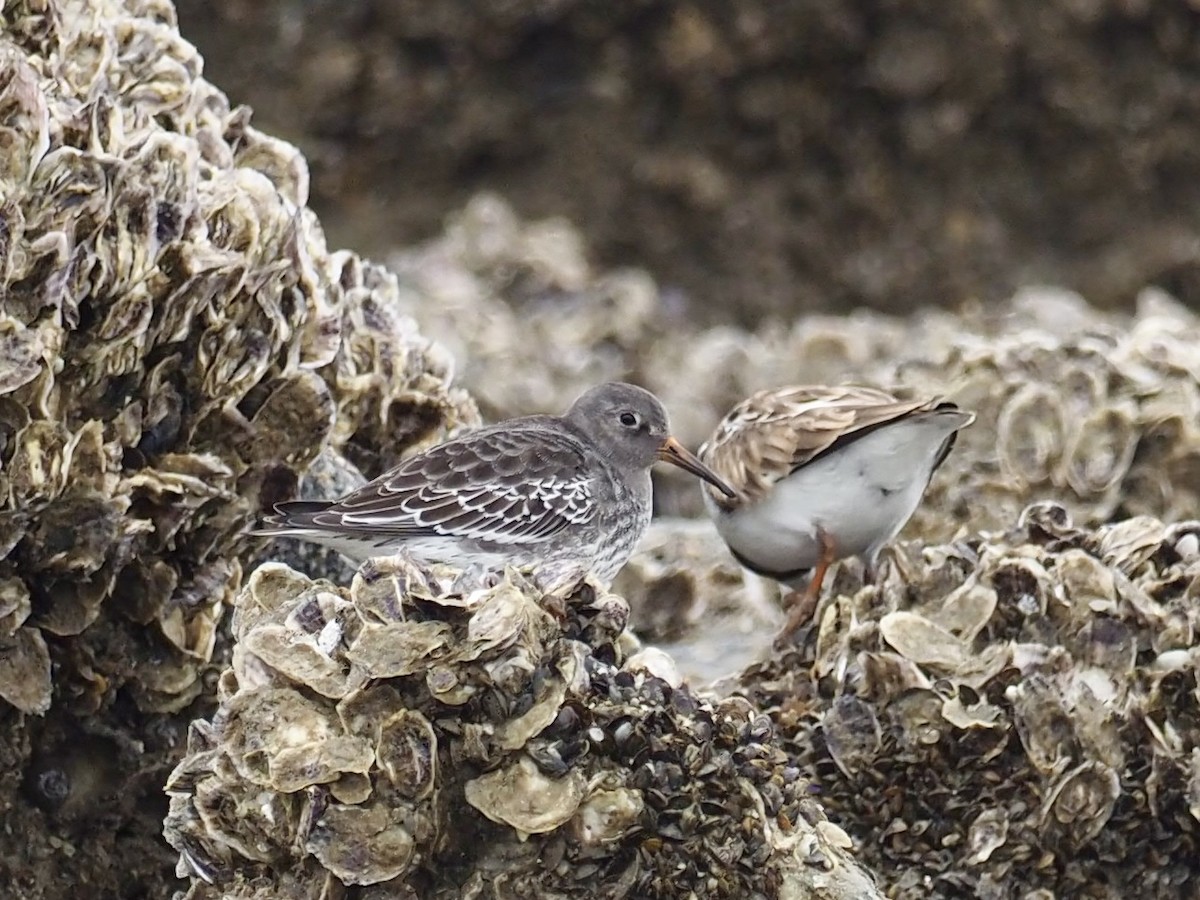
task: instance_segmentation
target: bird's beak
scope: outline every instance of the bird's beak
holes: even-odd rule
[[[730,498],[736,497],[736,493],[728,484],[673,437],[668,437],[662,444],[657,452],[657,458],[661,461],[670,463],[695,475],[705,480]]]

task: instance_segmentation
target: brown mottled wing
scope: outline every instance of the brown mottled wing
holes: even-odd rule
[[[515,427],[511,424],[476,431],[417,455],[310,519],[315,526],[339,531],[410,536],[439,536],[469,538],[500,543],[540,542],[570,527],[589,522],[596,514],[593,480],[578,441],[553,427]]]
[[[742,502],[760,499],[774,483],[825,454],[883,424],[934,404],[930,401],[901,401],[881,390],[856,386],[798,386],[758,392],[733,408],[719,424],[712,438],[700,449],[700,457],[721,476],[742,489]],[[724,499],[712,494],[719,503]]]

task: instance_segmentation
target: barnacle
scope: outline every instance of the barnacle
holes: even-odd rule
[[[193,725],[186,754],[167,782],[171,803],[164,834],[180,854],[179,872],[192,878],[189,898],[243,896],[249,885],[270,885],[271,897],[309,896],[345,885],[377,885],[391,896],[459,897],[466,882],[482,896],[503,896],[502,884],[522,883],[530,896],[590,897],[611,890],[633,896],[743,897],[776,890],[781,898],[806,896],[816,879],[845,879],[859,888],[868,883],[846,854],[852,841],[814,812],[799,774],[776,748],[771,724],[742,700],[706,701],[667,681],[626,657],[628,607],[583,575],[556,578],[550,589],[526,571],[462,573],[444,566],[424,568],[397,556],[364,564],[349,589],[312,581],[277,563],[253,572],[235,605],[233,665],[220,676],[220,706],[212,719]],[[844,896],[875,896],[870,888]]]

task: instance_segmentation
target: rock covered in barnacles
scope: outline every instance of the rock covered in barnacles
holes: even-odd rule
[[[236,603],[233,665],[219,678],[219,708],[211,720],[193,724],[186,756],[167,781],[171,802],[164,834],[180,854],[179,873],[192,879],[188,898],[342,897],[345,886],[369,887],[378,897],[804,897],[819,884],[829,897],[877,897],[870,881],[845,853],[850,842],[807,796],[807,785],[778,746],[769,721],[740,699],[711,703],[661,677],[663,659],[625,658],[628,605],[581,576],[556,576],[550,585],[517,570],[474,574],[387,558],[365,564],[348,590],[310,579],[278,563],[255,570]]]
[[[743,672],[740,693],[768,712],[807,772],[814,774],[828,812],[858,840],[862,858],[885,877],[884,892],[895,898],[1070,896],[1179,896],[1200,877],[1200,805],[1196,801],[1200,714],[1200,521],[1168,525],[1149,517],[1135,517],[1092,529],[1076,526],[1062,505],[1041,503],[1026,508],[1011,529],[942,545],[900,544],[875,587],[840,580],[792,651]]]
[[[162,773],[177,759],[194,700],[206,704],[228,648],[223,615],[241,583],[243,558],[255,548],[238,535],[263,504],[288,497],[313,456],[326,444],[368,470],[477,416],[463,392],[450,388],[451,360],[396,309],[397,281],[382,269],[328,248],[307,202],[308,170],[297,149],[256,130],[201,74],[202,59],[179,34],[173,9],[165,0],[9,0],[0,4],[0,861],[0,895],[23,898],[169,896],[169,866],[155,809]]]
[[[141,0],[79,4],[44,0],[5,4],[0,15],[0,371],[0,583],[27,599],[0,607],[0,639],[12,647],[0,675],[0,698],[27,712],[45,712],[50,702],[46,636],[52,636],[64,662],[56,677],[72,683],[67,694],[120,690],[131,674],[74,662],[73,641],[105,616],[145,634],[147,665],[132,672],[131,694],[142,711],[175,712],[198,695],[198,675],[210,660],[223,607],[241,583],[242,530],[263,503],[292,494],[299,475],[327,441],[367,468],[392,460],[405,447],[429,441],[476,415],[465,395],[450,388],[451,359],[398,310],[395,277],[344,252],[330,252],[307,201],[307,166],[296,148],[259,132],[200,75],[202,60],[179,35],[170,4]]]
[[[879,379],[922,391],[942,391],[979,415],[975,426],[964,431],[914,517],[909,533],[935,540],[947,540],[961,523],[978,530],[1002,527],[1030,502],[1046,496],[1058,498],[1081,524],[1095,524],[1145,513],[1171,521],[1195,516],[1200,506],[1200,317],[1153,289],[1139,297],[1137,313],[1130,317],[1096,315],[1082,301],[1036,291],[1018,298],[1011,321],[1003,328],[973,334],[965,330],[954,343],[928,347],[924,360],[914,356],[875,373]],[[1036,303],[1061,312],[1047,323],[1028,324],[1019,313]]]

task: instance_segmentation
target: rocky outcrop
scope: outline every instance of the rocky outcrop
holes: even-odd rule
[[[889,896],[954,896],[965,870],[992,896],[1070,894],[1110,884],[1173,897],[1194,877],[1196,619],[1198,320],[1159,291],[1144,292],[1137,315],[1100,314],[1071,294],[1028,291],[1003,308],[894,318],[863,314],[705,330],[645,273],[589,267],[578,235],[564,222],[523,222],[495,197],[478,197],[438,240],[396,255],[392,271],[328,248],[308,203],[307,164],[294,148],[257,130],[200,75],[200,56],[179,36],[171,6],[159,0],[21,0],[0,10],[0,661],[0,885],[24,900],[167,896],[177,860],[192,897],[494,896],[507,889],[572,896],[873,896],[865,859]],[[836,568],[816,617],[795,648],[699,695],[661,652],[640,645],[624,625],[668,641],[738,623],[770,625],[772,598],[747,582],[698,524],[661,523],[617,586],[637,607],[581,578],[545,586],[531,573],[499,572],[480,582],[388,561],[324,582],[271,562],[244,579],[262,548],[241,535],[258,508],[298,492],[334,493],[478,418],[473,400],[451,379],[453,358],[489,417],[560,408],[589,383],[620,375],[657,390],[687,442],[695,446],[729,405],[757,386],[847,377],[951,395],[980,414],[942,470],[880,584],[864,587],[853,564]],[[695,488],[660,479],[659,511],[696,512]],[[328,560],[295,553],[292,561],[334,574]]]
[[[1200,705],[1196,682],[1200,671],[1200,520],[1168,525],[1147,516],[1093,528],[1075,525],[1062,505],[1041,502],[1024,510],[1017,522],[1000,531],[943,544],[907,543],[895,549],[877,586],[841,580],[790,652],[747,668],[734,691],[768,714],[804,772],[811,774],[828,814],[853,836],[859,857],[881,874],[881,891],[895,898],[1118,896],[1176,897],[1195,882],[1200,831]]]
[[[240,533],[262,504],[290,495],[311,459],[328,443],[368,470],[477,417],[472,401],[451,383],[451,358],[395,309],[395,277],[350,253],[330,251],[308,203],[308,170],[298,150],[251,127],[247,109],[234,107],[200,75],[201,57],[179,34],[168,2],[15,2],[0,10],[0,391],[0,839],[0,857],[21,897],[54,896],[75,879],[52,868],[61,828],[91,823],[96,840],[80,846],[72,864],[86,870],[92,855],[162,864],[151,813],[137,805],[158,792],[148,773],[174,755],[193,704],[204,710],[225,652],[220,624],[254,549]],[[110,898],[132,874],[109,867],[88,888]]]
[[[393,559],[363,566],[349,590],[310,580],[280,565],[259,567],[236,603],[233,665],[219,679],[220,705],[212,720],[194,723],[186,756],[166,784],[173,798],[165,834],[180,853],[180,873],[193,879],[189,900],[337,897],[345,885],[377,886],[378,897],[554,897],[877,898],[870,879],[846,853],[851,839],[823,815],[767,720],[744,700],[703,701],[681,684],[668,659],[636,649],[624,631],[629,609],[623,600],[576,576],[546,588],[513,569],[478,580],[447,568],[424,569]]]

